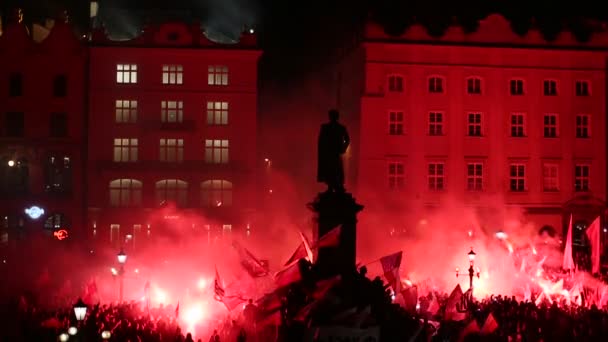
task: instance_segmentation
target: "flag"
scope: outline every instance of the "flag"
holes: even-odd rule
[[[418,303],[418,290],[416,286],[409,286],[401,291],[401,294],[403,298],[404,304],[405,309],[409,312],[411,313],[415,313],[416,311],[416,307]]]
[[[283,266],[287,266],[303,258],[307,258],[308,256],[306,248],[304,242],[301,242],[300,244],[288,260]]]
[[[492,314],[491,312],[486,319],[486,320],[481,330],[481,334],[484,335],[491,334],[498,328],[498,324]]]
[[[222,302],[229,312],[236,308],[241,304],[242,304],[248,301],[240,295],[236,295],[234,296],[225,296],[222,300]]]
[[[431,301],[426,311],[431,315],[433,316],[436,315],[439,310],[439,304],[436,298],[436,296],[433,296]]]
[[[341,281],[341,276],[339,275],[329,279],[321,280],[316,283],[316,287],[312,294],[312,298],[316,299],[320,299],[324,297],[335,285]]]
[[[600,219],[598,216],[587,229],[586,234],[589,240],[591,245],[591,249],[592,273],[596,274],[600,272]]]
[[[565,248],[564,252],[562,269],[566,270],[575,270],[572,254],[572,214],[571,214],[569,222]]]
[[[314,248],[335,247],[339,245],[341,232],[341,226],[338,226],[321,236],[314,247]]]
[[[299,282],[302,279],[300,271],[299,263],[293,263],[293,264],[280,271],[275,274],[275,281],[276,285],[280,288],[291,284],[295,282]]]
[[[480,333],[480,328],[475,319],[472,319],[469,323],[462,331],[458,340],[460,342],[464,341],[467,335],[478,333]]]
[[[222,301],[226,294],[220,277],[217,268],[215,269],[216,273],[214,283],[214,298],[218,301]]]
[[[380,259],[380,262],[382,266],[385,277],[395,293],[401,292],[401,281],[399,275],[399,269],[402,259],[402,251],[385,256]]]
[[[446,305],[445,311],[445,315],[444,319],[447,320],[460,321],[466,319],[466,312],[463,312],[462,303],[463,293],[459,284],[458,283],[448,298]]]
[[[234,241],[233,245],[236,249],[239,256],[241,265],[242,265],[251,277],[256,278],[263,277],[269,274],[268,266],[264,264],[261,260],[257,259],[251,252],[239,244],[238,242]]]
[[[256,301],[256,305],[262,310],[270,311],[276,309],[280,308],[282,304],[281,299],[277,292],[275,291],[266,294],[260,298]]]
[[[178,318],[179,318],[179,308],[180,304],[178,300],[178,302],[175,310],[175,317]]]
[[[281,312],[280,308],[275,308],[275,309],[263,311],[258,315],[258,319],[256,321],[258,327],[269,325],[279,326],[281,323]]]
[[[313,258],[313,254],[310,241],[303,232],[300,231],[300,236],[304,245],[308,259],[308,261],[312,263],[314,261]]]

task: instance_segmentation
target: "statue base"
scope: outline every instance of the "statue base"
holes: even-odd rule
[[[341,226],[339,240],[339,244],[335,247],[327,247],[319,248],[315,260],[314,267],[316,275],[321,278],[328,278],[340,274],[346,274],[356,270],[356,235],[357,214],[363,209],[362,205],[358,204],[351,194],[344,192],[325,192],[319,194],[312,203],[307,206],[315,213],[315,219],[317,226],[315,234],[317,240],[324,235],[336,227]]]

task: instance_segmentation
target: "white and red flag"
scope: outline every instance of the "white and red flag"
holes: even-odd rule
[[[572,255],[572,216],[571,214],[570,218],[567,235],[564,253],[563,260],[562,268],[565,270],[574,270],[575,268]]]
[[[402,259],[403,252],[400,251],[395,253],[385,256],[380,259],[380,262],[382,266],[385,277],[395,293],[401,292],[401,281],[399,275],[399,270]]]
[[[486,320],[481,330],[480,334],[485,335],[492,334],[497,328],[498,330],[498,324],[495,319],[492,313],[490,313],[486,319]]]
[[[592,273],[596,274],[600,272],[600,219],[601,218],[597,217],[586,230],[586,234],[590,242],[591,246]]]
[[[339,245],[341,232],[341,226],[337,226],[319,238],[313,249],[318,248],[331,247],[335,247]]]
[[[466,312],[462,309],[463,296],[464,296],[459,283],[456,286],[448,298],[446,305],[445,312],[445,320],[449,320],[458,321],[464,320],[466,317]]]

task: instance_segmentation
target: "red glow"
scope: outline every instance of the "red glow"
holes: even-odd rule
[[[62,229],[54,232],[53,235],[57,240],[61,241],[69,237],[68,232],[68,231],[64,229]]]

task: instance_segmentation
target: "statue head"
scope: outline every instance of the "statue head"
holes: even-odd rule
[[[328,114],[330,121],[335,122],[337,122],[339,118],[339,114],[338,110],[334,109],[330,109],[332,110],[329,110]]]

